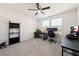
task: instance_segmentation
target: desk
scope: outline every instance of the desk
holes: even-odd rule
[[[62,46],[62,57],[64,52],[65,52],[73,55],[78,56],[75,54],[76,51],[77,52],[79,56],[79,39],[73,39],[75,40],[64,38],[62,41],[61,48]],[[72,51],[73,52],[74,52],[74,53],[71,53],[65,50],[67,50],[67,49]]]
[[[48,33],[46,32],[41,32],[40,35],[43,39],[44,40],[46,40],[48,37]]]

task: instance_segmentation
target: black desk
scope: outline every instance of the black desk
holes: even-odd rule
[[[46,32],[39,32],[41,33],[37,32],[34,32],[34,38],[43,38],[43,40],[46,40],[48,36],[48,33]]]
[[[66,52],[73,55],[77,56],[75,53],[76,51],[77,52],[79,56],[79,39],[73,39],[75,40],[64,38],[62,41],[61,48],[62,46],[62,55],[63,57],[63,53]],[[72,51],[73,52],[74,52],[74,53],[71,53],[65,50],[67,50],[67,49]]]
[[[41,32],[40,35],[41,36],[42,34],[43,38],[42,36],[43,40],[46,40],[48,37],[48,33],[46,32]]]

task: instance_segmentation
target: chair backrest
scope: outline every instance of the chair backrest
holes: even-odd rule
[[[54,31],[48,31],[48,36],[52,38],[55,37]]]
[[[40,29],[36,29],[37,34],[38,33],[41,33]]]

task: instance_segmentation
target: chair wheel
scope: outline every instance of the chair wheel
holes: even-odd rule
[[[50,45],[52,42],[53,41],[50,41]]]
[[[6,49],[6,46],[5,47]]]

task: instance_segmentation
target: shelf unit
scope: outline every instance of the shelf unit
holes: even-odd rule
[[[14,44],[20,42],[20,23],[13,23],[9,22],[9,45]]]

